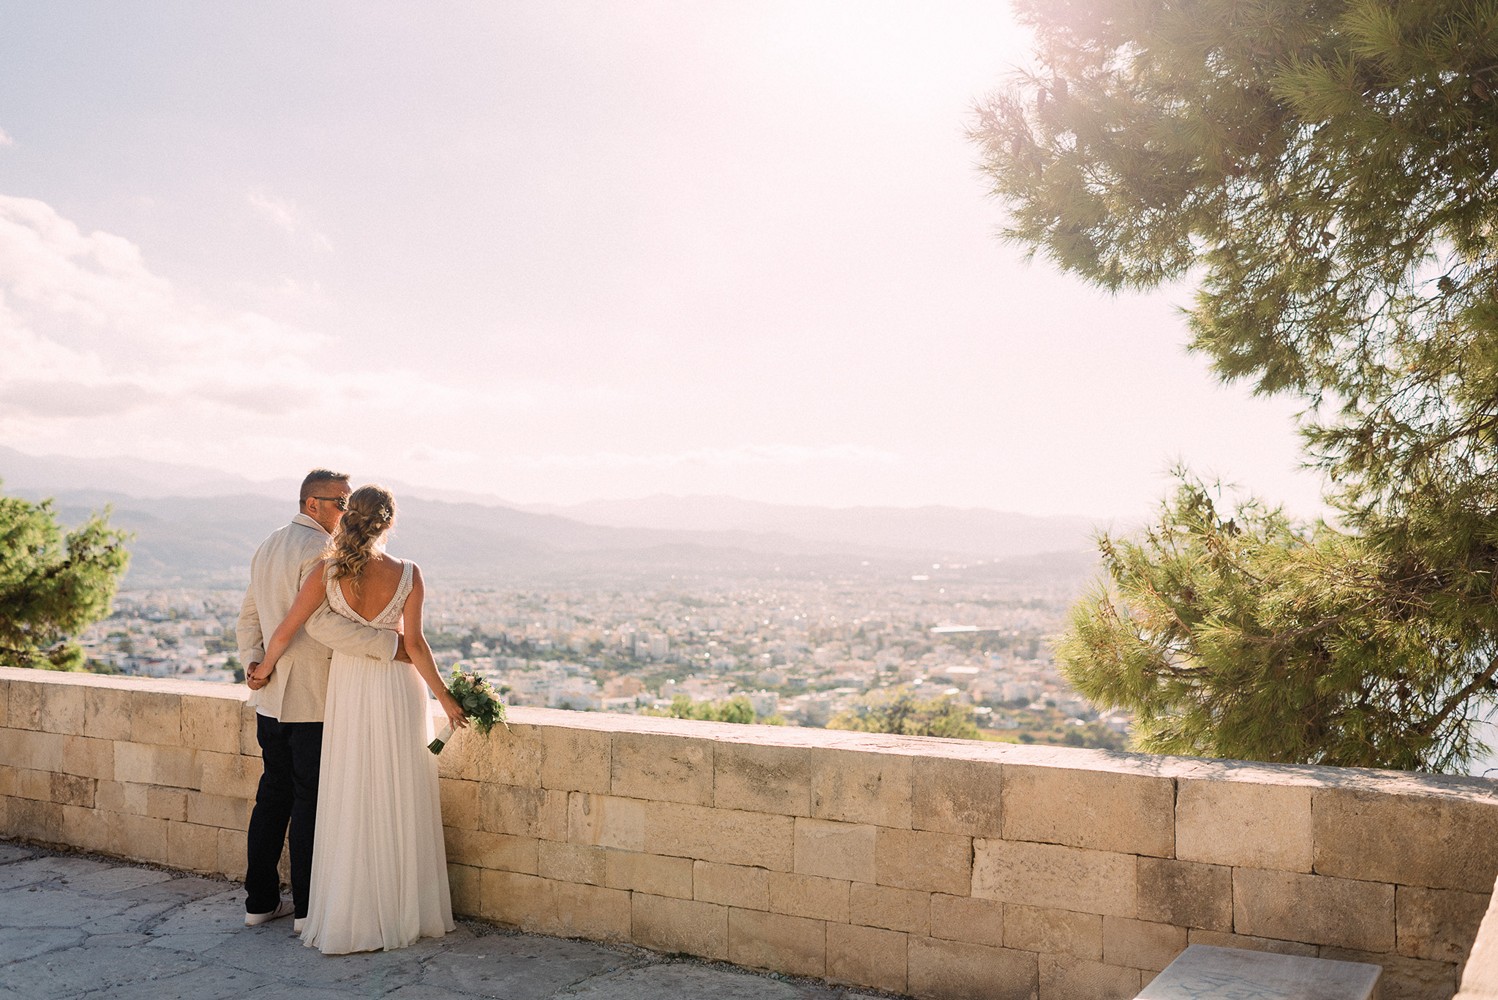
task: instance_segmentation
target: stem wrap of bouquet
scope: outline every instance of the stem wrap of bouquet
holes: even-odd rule
[[[505,706],[487,680],[476,673],[454,668],[448,687],[449,692],[459,704],[475,730],[481,735],[488,736],[496,723],[506,725]],[[427,746],[433,754],[439,754],[453,734],[453,727],[449,722]]]

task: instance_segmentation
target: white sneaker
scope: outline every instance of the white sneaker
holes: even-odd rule
[[[288,900],[281,900],[273,911],[262,913],[246,913],[244,923],[246,927],[254,927],[273,920],[293,914],[295,908],[293,903]]]
[[[295,918],[293,927],[294,933],[299,935],[302,933],[305,922],[307,918],[303,917],[304,918]]]

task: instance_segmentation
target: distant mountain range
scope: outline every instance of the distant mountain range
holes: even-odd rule
[[[1041,518],[981,509],[781,506],[720,497],[657,497],[628,501],[597,501],[571,506],[516,506],[491,497],[465,502],[426,499],[415,489],[391,483],[401,507],[391,549],[421,562],[430,574],[452,583],[509,585],[570,580],[597,583],[646,579],[848,574],[906,576],[960,563],[969,576],[1083,577],[1095,562],[1090,521],[1074,517]],[[294,515],[297,481],[257,482],[202,468],[135,461],[96,461],[29,455],[0,446],[0,490],[30,498],[53,497],[64,523],[77,523],[105,505],[112,505],[111,524],[135,532],[128,586],[243,585],[250,556],[262,537]]]

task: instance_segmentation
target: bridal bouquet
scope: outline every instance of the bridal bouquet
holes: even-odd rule
[[[476,673],[454,668],[448,687],[449,692],[461,706],[476,731],[481,735],[487,736],[496,723],[505,725],[505,706],[487,680]],[[453,727],[448,723],[427,748],[433,753],[438,755],[452,736]]]

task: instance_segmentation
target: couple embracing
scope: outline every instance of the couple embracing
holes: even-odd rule
[[[291,914],[304,944],[330,954],[398,948],[454,929],[443,842],[436,760],[425,748],[430,736],[426,691],[431,691],[454,726],[465,725],[464,712],[443,684],[422,631],[423,581],[415,564],[386,555],[382,544],[395,516],[391,493],[376,485],[350,490],[349,476],[319,468],[301,484],[298,515],[263,541],[252,560],[251,581],[238,619],[238,646],[257,715],[257,737],[265,764],[248,830],[245,924],[252,927]],[[289,829],[292,901],[281,900],[278,863]]]

